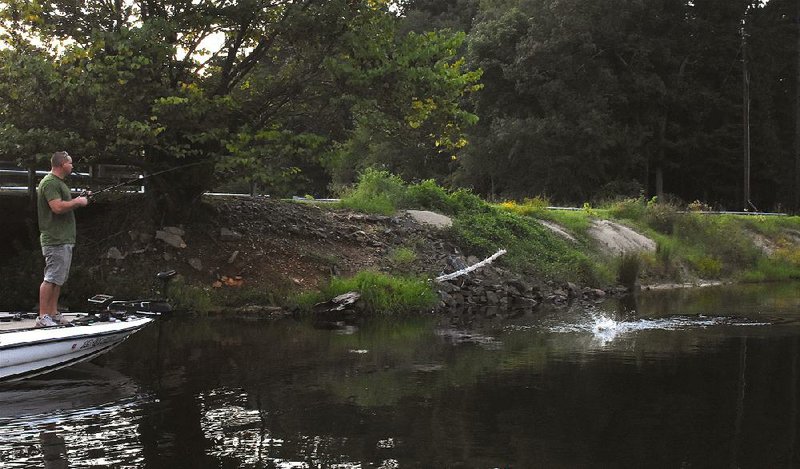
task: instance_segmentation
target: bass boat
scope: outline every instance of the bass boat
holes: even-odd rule
[[[88,300],[95,313],[62,313],[64,324],[48,327],[35,327],[37,313],[0,313],[0,382],[17,380],[39,375],[91,359],[114,348],[127,338],[153,321],[152,317],[165,315],[173,310],[165,299],[117,301],[110,295],[98,294]],[[167,284],[176,274],[175,269],[157,273],[157,279],[163,283],[162,290],[166,295]]]
[[[12,381],[47,373],[77,363],[91,359],[114,348],[131,335],[152,322],[152,318],[133,315],[119,315],[75,313],[63,313],[66,324],[48,327],[35,327],[36,314],[0,313],[0,382]]]

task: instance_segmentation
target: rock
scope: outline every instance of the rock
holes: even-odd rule
[[[122,254],[120,250],[119,249],[115,247],[110,247],[104,257],[108,259],[118,260],[122,260],[125,259],[126,255]]]
[[[167,226],[162,229],[162,231],[181,237],[185,236],[185,232],[182,228],[171,226]]]
[[[167,244],[173,247],[180,248],[186,248],[187,246],[180,235],[170,232],[166,230],[158,230],[156,233],[155,238],[161,240]]]
[[[360,293],[353,291],[351,291],[335,297],[328,301],[316,304],[313,306],[312,311],[317,314],[321,313],[350,310],[352,306],[356,304],[361,297]]]
[[[452,220],[448,217],[444,215],[429,211],[411,210],[407,210],[406,213],[417,222],[420,223],[433,226],[437,228],[446,228],[452,226]]]
[[[468,266],[460,256],[454,255],[448,255],[446,259],[447,265],[455,272],[467,268]]]
[[[238,241],[242,239],[242,235],[239,233],[224,227],[220,229],[220,240],[227,242]]]
[[[486,292],[486,301],[491,305],[495,305],[499,304],[499,298],[498,294],[494,291],[490,290]]]
[[[189,265],[198,271],[202,271],[203,268],[201,260],[197,258],[190,258],[188,261]]]
[[[587,288],[583,294],[589,298],[597,299],[601,299],[606,297],[606,292],[600,289]]]

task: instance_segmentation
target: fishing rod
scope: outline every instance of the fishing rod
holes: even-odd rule
[[[86,191],[81,192],[81,196],[85,196],[90,198],[95,196],[98,194],[143,180],[159,175],[170,172],[195,166],[214,163],[211,161],[201,161],[170,168],[153,173],[137,177],[96,191],[94,191],[90,194]]]

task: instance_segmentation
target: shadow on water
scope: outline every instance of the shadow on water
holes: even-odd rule
[[[688,292],[646,292],[626,303],[608,302],[592,309],[544,313],[519,324],[488,324],[478,329],[457,329],[439,317],[375,317],[337,330],[316,329],[311,321],[260,322],[225,318],[172,319],[142,331],[108,355],[91,371],[71,368],[38,381],[0,388],[0,460],[10,467],[42,467],[42,440],[50,443],[72,467],[220,468],[509,467],[800,467],[798,401],[800,330],[795,290],[734,288]]]

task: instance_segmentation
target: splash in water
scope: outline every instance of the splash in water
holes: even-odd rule
[[[591,332],[597,340],[604,344],[608,343],[620,336],[634,332],[652,330],[661,330],[670,331],[719,326],[740,326],[769,325],[769,323],[753,321],[741,318],[698,316],[673,316],[654,319],[616,320],[602,313],[592,312],[585,320],[570,324],[560,324],[549,327],[550,332],[565,333],[586,333]]]

